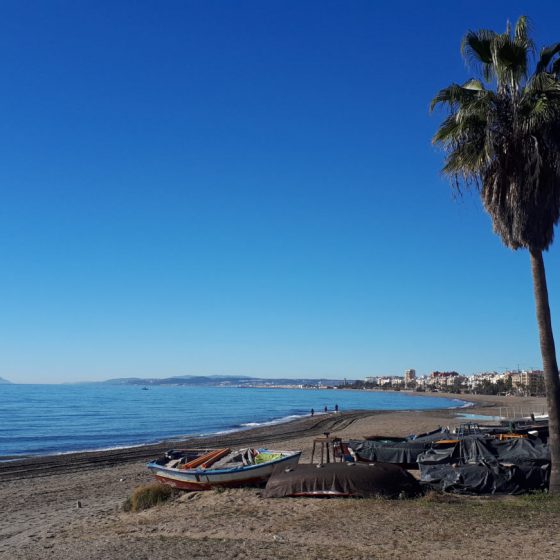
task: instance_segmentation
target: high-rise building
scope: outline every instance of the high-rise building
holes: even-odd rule
[[[415,369],[406,369],[404,373],[404,380],[405,384],[411,383],[412,382],[416,380],[416,373]]]

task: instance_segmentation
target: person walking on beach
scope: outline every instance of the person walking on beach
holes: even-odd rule
[[[335,404],[335,412],[336,414],[339,410],[338,404]]]
[[[324,407],[324,412],[326,413],[328,412],[328,408],[326,404]]]
[[[311,417],[315,416],[314,415],[314,410],[312,407],[311,412]]]

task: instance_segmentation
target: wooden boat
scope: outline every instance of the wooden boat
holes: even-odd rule
[[[168,451],[165,456],[146,465],[159,481],[183,490],[207,490],[218,487],[234,487],[250,485],[258,485],[267,481],[275,467],[280,464],[287,468],[297,464],[301,455],[301,451],[284,451],[248,448],[235,450],[227,448],[222,449],[188,450]]]

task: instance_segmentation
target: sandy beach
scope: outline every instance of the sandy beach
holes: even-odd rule
[[[0,464],[0,557],[31,560],[49,558],[70,559],[243,558],[423,558],[432,553],[443,559],[531,556],[560,559],[560,510],[556,501],[534,500],[520,497],[480,498],[432,495],[414,500],[288,499],[264,500],[258,487],[182,494],[172,501],[139,513],[125,513],[121,505],[135,487],[153,480],[144,463],[170,447],[166,443],[120,450],[53,456]],[[470,395],[465,398],[476,403],[472,409],[403,412],[340,412],[222,436],[196,440],[196,446],[249,445],[303,450],[301,462],[309,462],[313,437],[326,431],[346,439],[378,434],[401,436],[461,423],[460,413],[496,415],[500,406],[542,409],[545,399]],[[187,440],[181,446],[193,445]]]

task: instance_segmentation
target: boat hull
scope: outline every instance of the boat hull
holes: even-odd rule
[[[257,486],[266,482],[277,465],[288,468],[297,464],[301,455],[301,451],[266,463],[230,469],[226,468],[214,470],[208,469],[189,469],[185,470],[166,467],[152,462],[147,465],[159,482],[184,490],[193,490],[197,491],[223,487]]]

